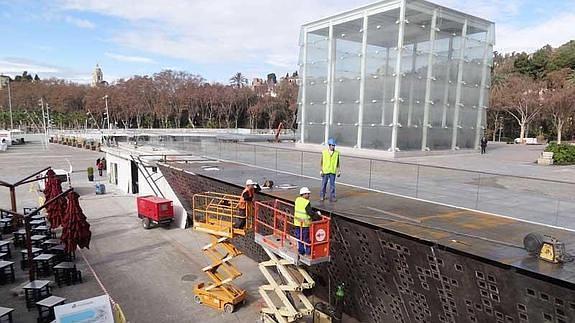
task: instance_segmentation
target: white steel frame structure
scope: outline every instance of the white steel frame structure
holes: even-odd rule
[[[493,58],[494,26],[492,22],[421,0],[386,0],[303,25],[300,38],[300,89],[298,101],[298,127],[300,143],[326,144],[328,138],[333,137],[344,146],[392,151],[478,149],[480,139],[483,135],[490,83],[490,70]]]

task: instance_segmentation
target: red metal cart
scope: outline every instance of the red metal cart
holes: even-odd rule
[[[141,196],[137,198],[138,217],[142,220],[142,224],[145,229],[150,229],[154,225],[158,225],[169,226],[174,219],[173,201],[155,196],[149,196]]]

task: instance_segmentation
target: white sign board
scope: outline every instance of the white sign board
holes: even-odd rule
[[[62,305],[54,307],[54,311],[57,323],[79,323],[83,322],[100,323],[114,323],[114,319],[111,305],[109,297],[105,295],[100,296],[72,303]]]

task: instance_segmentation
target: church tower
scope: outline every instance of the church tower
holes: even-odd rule
[[[91,85],[92,87],[96,87],[98,86],[104,82],[103,77],[103,73],[101,69],[98,64],[97,64],[93,72],[92,77],[92,81]]]

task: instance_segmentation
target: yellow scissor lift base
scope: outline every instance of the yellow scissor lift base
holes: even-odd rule
[[[212,263],[202,269],[212,281],[211,283],[199,283],[194,289],[194,298],[195,302],[229,313],[233,312],[237,304],[245,301],[246,291],[233,285],[232,281],[241,276],[241,272],[236,269],[230,261],[234,258],[242,254],[229,240],[235,237],[244,236],[252,227],[251,216],[240,216],[237,208],[240,198],[239,196],[210,192],[195,194],[193,198],[193,229],[210,235],[211,242],[202,248],[203,251]],[[243,229],[237,226],[243,219],[245,221]],[[251,212],[249,207],[246,212]]]

